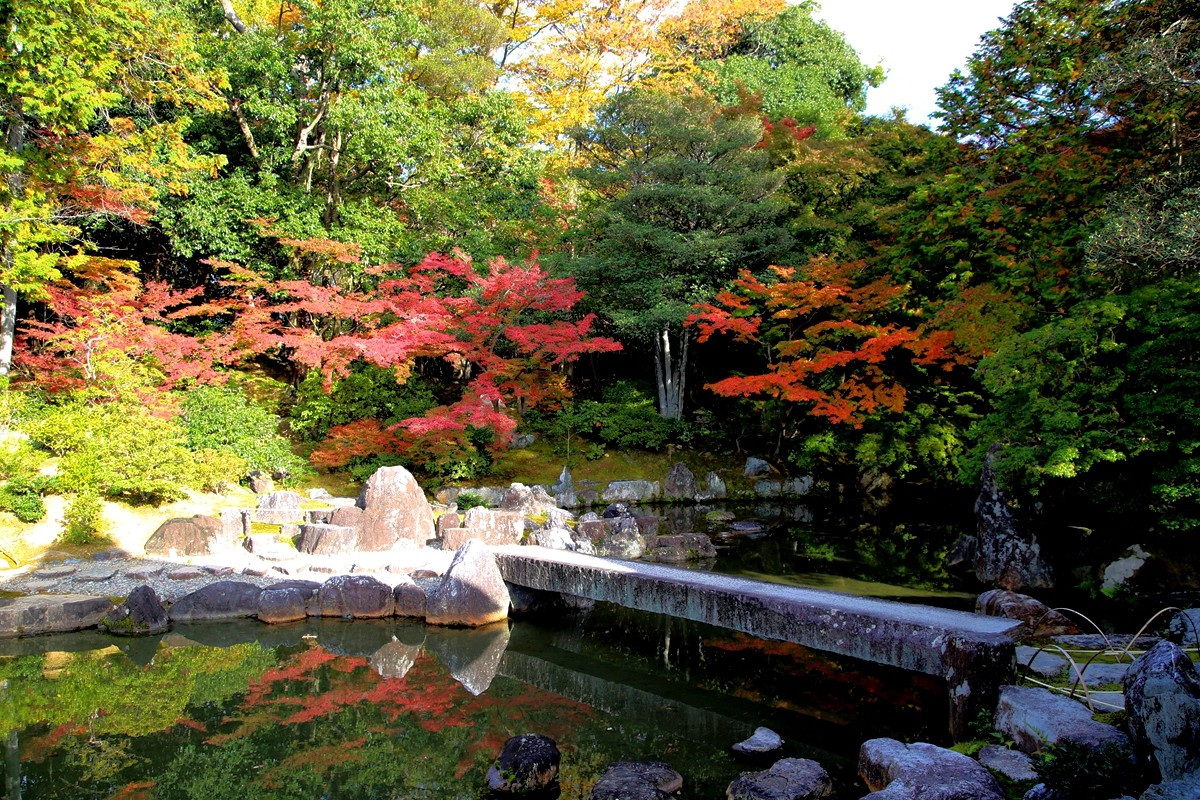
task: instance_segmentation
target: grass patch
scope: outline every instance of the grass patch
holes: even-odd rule
[[[684,462],[701,482],[707,472],[714,471],[733,489],[735,485],[747,480],[742,477],[736,457],[716,455],[699,451],[654,452],[633,450],[625,451],[608,450],[602,457],[594,460],[574,458],[569,468],[575,482],[592,481],[604,483],[614,480],[636,480],[663,481],[668,471],[675,463]],[[552,446],[539,440],[529,447],[504,451],[496,455],[491,476],[479,482],[491,484],[514,483],[553,485],[557,481],[564,464],[563,456],[554,452]]]

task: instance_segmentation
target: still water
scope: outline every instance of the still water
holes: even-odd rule
[[[403,621],[312,620],[291,626],[267,626],[251,621],[179,626],[161,637],[122,641],[95,632],[0,641],[0,723],[8,800],[189,800],[427,798],[434,800],[485,797],[485,772],[507,738],[530,731],[552,736],[562,752],[561,797],[582,800],[608,763],[630,759],[665,760],[685,777],[684,799],[720,798],[739,772],[768,766],[735,759],[728,748],[765,724],[786,738],[785,756],[814,758],[827,767],[845,796],[855,796],[854,758],[861,741],[876,736],[945,741],[947,710],[942,681],[677,619],[599,604],[589,610],[552,619],[521,619],[474,631],[440,629]],[[722,537],[717,569],[751,577],[964,608],[970,595],[952,592],[941,561],[952,531],[932,535],[892,521],[870,530],[790,515],[759,530]]]

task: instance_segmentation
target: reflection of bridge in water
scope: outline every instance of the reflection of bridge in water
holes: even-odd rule
[[[512,546],[494,548],[504,579],[511,584],[535,590],[582,597],[644,611],[669,615],[876,663],[944,678],[948,687],[951,735],[960,740],[978,713],[994,707],[1000,686],[1015,678],[1015,645],[1012,637],[1021,623],[1008,619],[775,584],[651,564],[597,558],[564,551]]]

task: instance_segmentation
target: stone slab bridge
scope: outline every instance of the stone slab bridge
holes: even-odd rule
[[[616,560],[530,546],[493,547],[503,576],[508,583],[536,590],[578,596],[648,612],[661,613],[743,632],[760,638],[787,641],[818,650],[939,677],[946,681],[949,700],[949,731],[956,740],[968,737],[968,728],[981,712],[993,712],[1001,686],[1015,679],[1015,639],[1021,623],[1009,619],[783,585],[654,564]]]

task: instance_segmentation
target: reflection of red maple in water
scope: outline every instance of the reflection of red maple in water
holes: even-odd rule
[[[458,768],[460,777],[472,766],[478,753],[496,754],[509,737],[526,732],[527,720],[538,714],[538,728],[554,739],[577,730],[585,719],[595,713],[590,707],[534,687],[522,686],[518,693],[472,695],[456,681],[436,658],[422,653],[404,678],[382,678],[360,657],[339,657],[317,646],[296,654],[252,684],[234,716],[223,721],[236,724],[236,730],[211,736],[205,742],[215,744],[244,737],[266,726],[304,724],[357,707],[370,708],[391,724],[403,717],[432,733],[451,728],[476,728],[480,737],[468,747]],[[355,743],[345,743],[296,754],[307,763],[339,763],[355,757]],[[383,726],[370,726],[372,732],[385,733]]]

